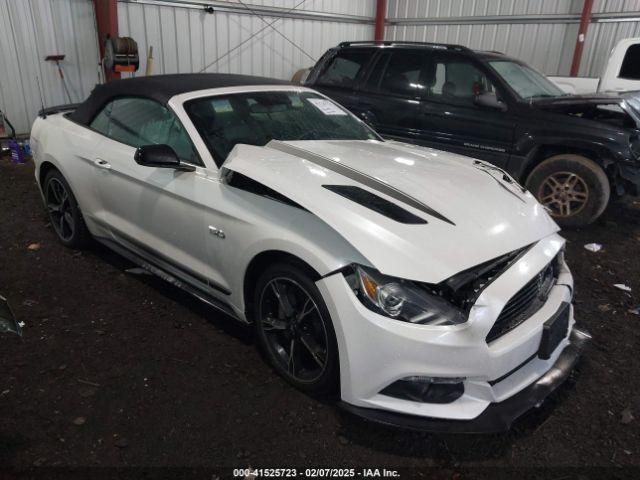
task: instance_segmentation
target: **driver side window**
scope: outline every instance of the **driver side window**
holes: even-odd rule
[[[165,144],[171,146],[181,160],[193,164],[202,166],[203,164],[193,146],[187,132],[174,114],[161,104],[149,99],[130,97],[132,98],[119,98],[107,104],[91,123],[91,128],[104,135],[114,140],[136,148],[147,145],[158,144]]]
[[[468,106],[474,106],[474,101],[476,96],[484,93],[495,93],[496,91],[493,85],[483,73],[471,63],[463,59],[441,59],[435,60],[434,71],[435,76],[433,80],[431,89],[429,91],[429,100],[453,105]]]

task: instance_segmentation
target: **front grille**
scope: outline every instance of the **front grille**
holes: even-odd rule
[[[539,310],[546,301],[551,288],[556,282],[559,270],[558,257],[553,260],[546,267],[516,293],[507,303],[504,307],[485,340],[489,343],[505,334],[515,328]]]

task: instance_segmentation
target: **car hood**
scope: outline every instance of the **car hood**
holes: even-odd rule
[[[557,231],[558,227],[535,198],[502,172],[489,164],[451,153],[394,142],[368,141],[273,141],[263,147],[237,145],[223,167],[251,178],[287,197],[317,216],[333,228],[358,250],[376,268],[384,274],[431,283],[438,283],[461,271],[533,243]],[[419,224],[402,223],[377,212],[366,205],[345,197],[325,187],[336,185],[357,186],[388,201],[427,222]]]
[[[640,91],[631,91],[627,92],[604,92],[595,94],[573,95],[569,95],[547,98],[532,99],[531,104],[536,108],[557,112],[579,115],[583,118],[597,120],[591,117],[591,112],[595,106],[612,106],[619,107],[631,117],[635,124],[636,128],[640,128]],[[605,119],[601,121],[607,123]]]

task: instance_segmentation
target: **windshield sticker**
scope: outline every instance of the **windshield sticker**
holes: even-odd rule
[[[308,101],[326,115],[337,115],[346,116],[347,112],[343,110],[331,101],[324,99],[307,99]]]
[[[233,108],[230,103],[229,100],[223,99],[225,100],[213,100],[212,103],[215,112],[218,113],[228,113],[233,111]]]

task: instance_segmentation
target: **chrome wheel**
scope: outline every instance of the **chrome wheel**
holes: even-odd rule
[[[260,296],[258,320],[266,338],[266,344],[280,366],[290,376],[298,382],[310,383],[319,379],[327,367],[329,339],[325,322],[316,303],[308,292],[297,281],[284,277],[278,277],[270,280],[264,287]]]
[[[72,210],[69,193],[61,181],[56,178],[50,178],[47,184],[46,191],[46,204],[51,222],[58,236],[64,241],[70,241],[74,235],[75,231],[75,223]]]
[[[540,202],[551,211],[552,215],[559,217],[567,217],[575,215],[584,209],[589,200],[589,189],[584,179],[572,172],[557,172],[545,178],[540,187],[537,196]]]

